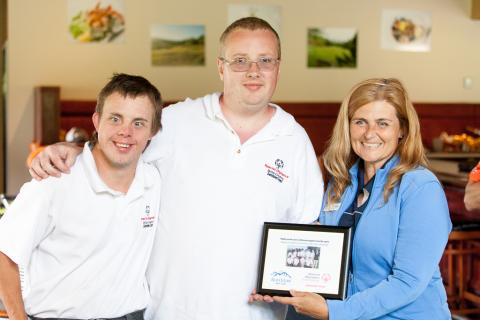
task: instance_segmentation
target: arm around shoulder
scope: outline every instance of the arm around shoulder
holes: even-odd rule
[[[34,179],[41,180],[51,176],[59,177],[63,173],[69,173],[70,168],[73,164],[77,156],[82,152],[82,148],[72,143],[62,142],[48,146],[33,159],[30,165],[29,172]]]

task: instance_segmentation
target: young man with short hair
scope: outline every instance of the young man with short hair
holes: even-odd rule
[[[159,131],[162,105],[160,93],[152,84],[142,77],[116,73],[99,94],[96,110],[92,117],[97,134],[94,140],[85,144],[82,155],[78,157],[69,175],[26,183],[8,211],[0,221],[0,297],[5,305],[10,319],[23,320],[28,316],[32,319],[92,319],[141,320],[149,298],[145,274],[153,242],[159,209],[160,177],[156,168],[143,160],[142,154],[151,138]],[[26,271],[21,288],[20,284],[19,265]]]

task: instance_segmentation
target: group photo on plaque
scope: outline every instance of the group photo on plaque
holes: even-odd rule
[[[290,246],[287,250],[285,265],[289,267],[314,268],[318,268],[319,266],[320,251],[320,247],[304,247]]]

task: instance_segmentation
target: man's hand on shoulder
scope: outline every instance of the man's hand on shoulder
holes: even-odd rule
[[[473,182],[469,181],[467,185],[465,191],[464,201],[466,209],[470,211],[471,210],[473,210],[480,209],[480,182]]]
[[[71,167],[75,161],[76,157],[82,152],[82,148],[72,143],[60,142],[53,145],[48,146],[32,160],[29,170],[30,175],[37,180],[41,180],[51,176],[60,177],[61,173],[69,173]]]

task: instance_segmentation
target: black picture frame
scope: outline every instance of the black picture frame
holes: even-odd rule
[[[346,298],[351,251],[351,228],[335,226],[327,226],[315,224],[298,224],[265,222],[264,224],[258,271],[257,286],[256,290],[260,294],[274,296],[290,296],[289,290],[307,291],[317,293],[328,299],[344,300]],[[320,265],[322,251],[328,259],[324,264],[325,266]],[[299,282],[311,287],[298,287]],[[304,258],[295,259],[297,254]],[[280,262],[283,253],[285,261]],[[304,259],[308,255],[308,262]],[[293,257],[293,261],[288,260]]]

